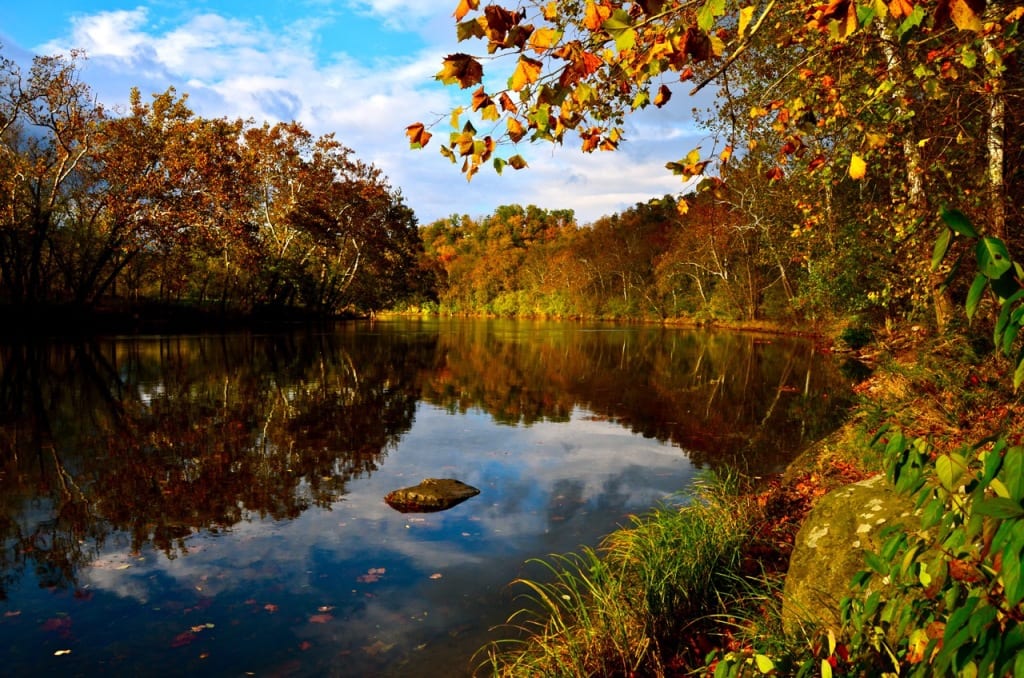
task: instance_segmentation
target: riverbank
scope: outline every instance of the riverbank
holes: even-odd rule
[[[880,599],[865,608],[855,601],[866,593],[851,589],[853,624],[823,636],[814,626],[785,630],[782,620],[783,588],[797,533],[813,507],[829,492],[887,470],[891,479],[908,478],[906,464],[898,459],[916,447],[921,449],[918,490],[949,501],[965,501],[953,487],[942,492],[943,476],[927,469],[939,458],[971,460],[972,451],[994,449],[978,442],[996,436],[1007,442],[993,446],[1001,455],[1024,440],[1024,401],[1008,389],[1009,362],[956,341],[922,337],[918,331],[883,337],[869,349],[878,371],[856,388],[861,397],[842,428],[807,448],[782,475],[765,479],[711,478],[696,490],[689,505],[681,510],[662,508],[635,520],[635,524],[608,536],[598,550],[547,562],[554,583],[518,582],[531,591],[533,605],[516,618],[514,640],[487,648],[482,669],[495,675],[641,675],[645,676],[793,674],[813,664],[856,672],[881,657],[881,647],[892,647],[892,663],[929,670],[925,644],[941,660],[942,632],[960,604],[957,579],[943,574],[977,560],[977,572],[986,572],[992,600],[1002,601],[1007,583],[1000,578],[998,565],[981,562],[989,555],[967,545],[965,553],[935,554],[922,568],[939,561],[935,577],[947,600],[932,614],[910,601],[936,598],[931,576],[913,571],[909,582],[893,592],[885,614],[915,621],[932,618],[932,626],[905,627],[884,641],[866,639],[860,626],[875,615]],[[925,542],[909,550],[915,538],[909,535],[873,563],[881,570],[898,554],[914,563],[932,548]],[[1020,600],[1003,601],[1007,609],[997,615],[1002,633],[1008,619],[1024,618]],[[993,661],[1015,661],[1017,650],[1005,645],[991,649]],[[903,431],[902,435],[883,439],[888,445],[873,444],[880,431]],[[691,535],[715,537],[694,549]],[[981,574],[962,577],[975,587],[984,580]],[[983,638],[976,642],[983,654],[989,649]],[[651,534],[678,536],[651,540]],[[953,521],[947,531],[964,529]]]

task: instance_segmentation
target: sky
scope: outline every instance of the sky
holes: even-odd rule
[[[692,122],[690,112],[695,105],[680,85],[669,105],[630,117],[620,151],[585,154],[569,143],[562,147],[523,142],[503,154],[522,153],[531,167],[517,172],[508,167],[500,177],[487,165],[470,182],[438,152],[437,143],[448,136],[448,112],[468,101],[469,90],[443,86],[434,79],[445,56],[454,52],[485,53],[484,42],[457,43],[450,0],[47,0],[45,12],[28,2],[4,2],[0,8],[0,54],[27,67],[33,55],[54,55],[77,47],[87,54],[82,75],[105,108],[124,106],[134,85],[145,95],[164,92],[169,86],[189,95],[190,106],[199,116],[253,119],[257,124],[296,120],[316,135],[332,133],[361,159],[379,167],[424,224],[456,214],[481,217],[506,204],[535,205],[547,209],[572,209],[581,224],[686,187],[663,166],[699,145],[708,153],[714,144]],[[425,150],[410,151],[404,130],[412,122],[436,123],[434,139]],[[488,80],[488,91],[499,89],[497,80]]]

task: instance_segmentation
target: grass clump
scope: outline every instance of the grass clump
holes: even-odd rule
[[[666,662],[678,662],[689,656],[693,665],[701,664],[705,648],[696,640],[705,621],[724,612],[723,604],[736,585],[744,544],[752,524],[751,512],[742,510],[734,479],[708,477],[692,490],[685,506],[662,506],[641,517],[632,517],[632,525],[608,535],[598,548],[532,562],[541,568],[543,576],[514,582],[525,588],[527,605],[508,620],[513,637],[485,646],[479,672],[502,676],[669,675],[673,669]]]

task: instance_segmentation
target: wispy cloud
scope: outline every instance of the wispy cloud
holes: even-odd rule
[[[346,14],[334,4],[310,0],[298,3],[295,15],[281,25],[260,17],[235,17],[203,9],[175,17],[157,16],[155,7],[76,14],[63,35],[35,48],[36,53],[54,53],[82,47],[89,56],[86,77],[106,105],[125,103],[131,84],[145,92],[160,92],[171,86],[189,94],[192,107],[202,116],[251,118],[257,121],[299,120],[316,134],[333,132],[362,158],[380,166],[425,223],[452,213],[487,214],[500,204],[515,203],[573,209],[583,222],[683,187],[664,170],[664,161],[685,155],[687,138],[693,131],[680,125],[681,116],[673,110],[650,124],[644,118],[628,132],[637,142],[621,153],[584,155],[569,148],[526,148],[532,169],[496,177],[486,168],[468,185],[434,147],[448,132],[444,122],[433,144],[424,151],[410,152],[402,130],[417,119],[427,122],[443,118],[463,92],[442,88],[433,78],[445,54],[457,50],[449,7],[434,0],[350,0]],[[401,39],[404,30],[414,48],[401,56],[366,53],[367,47],[347,47],[343,34],[355,13],[376,19],[381,40]],[[673,157],[668,140],[681,151]]]

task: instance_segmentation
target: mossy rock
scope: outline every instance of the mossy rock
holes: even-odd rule
[[[385,502],[395,509],[402,512],[434,512],[448,509],[480,493],[478,489],[455,479],[444,479],[426,478],[418,485],[393,491],[385,495]]]
[[[856,573],[867,568],[864,558],[865,551],[879,552],[884,541],[880,535],[887,526],[917,524],[913,504],[910,498],[896,493],[881,475],[834,490],[822,498],[806,518],[797,536],[785,582],[782,616],[785,628],[791,631],[803,625],[838,628],[840,621],[840,601],[849,595],[849,584]]]

